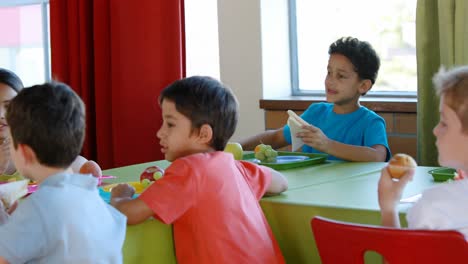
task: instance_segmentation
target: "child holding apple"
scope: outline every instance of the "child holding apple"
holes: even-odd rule
[[[374,112],[360,105],[359,98],[367,93],[375,83],[380,65],[380,60],[376,52],[369,43],[355,38],[348,37],[338,39],[329,46],[329,58],[325,83],[327,103],[314,103],[300,116],[308,125],[302,124],[301,131],[292,133],[291,127],[287,124],[281,128],[264,132],[241,141],[242,147],[247,150],[253,150],[260,142],[269,145],[276,149],[292,144],[292,136],[302,140],[304,144],[301,149],[304,152],[329,154],[328,159],[355,161],[387,161],[390,157],[390,151],[388,146],[385,120]]]
[[[7,222],[0,225],[0,264],[15,263],[122,263],[122,248],[125,237],[126,225],[126,217],[102,200],[96,187],[98,180],[90,175],[73,173],[70,166],[81,150],[85,133],[85,113],[83,101],[67,85],[53,82],[22,89],[9,103],[6,118],[10,128],[8,132],[11,156],[17,170],[26,178],[36,181],[40,188],[21,202],[8,218],[5,214],[4,209],[0,207],[0,219]]]
[[[235,131],[238,118],[238,103],[231,90],[213,78],[196,76],[177,81],[165,88],[160,95],[159,102],[162,109],[163,123],[157,134],[165,158],[173,163],[165,170],[164,176],[150,186],[136,199],[131,199],[135,189],[125,183],[112,188],[111,203],[127,216],[128,224],[138,224],[152,216],[167,224],[173,224],[176,256],[179,263],[284,263],[282,255],[260,206],[259,201],[262,196],[278,194],[287,189],[287,182],[283,175],[269,168],[245,161],[235,160],[232,154],[223,151],[228,140]]]
[[[440,120],[433,132],[437,139],[436,143],[439,154],[438,158],[440,165],[458,169],[462,175],[462,179],[435,187],[424,192],[421,198],[407,213],[408,228],[445,230],[454,229],[460,231],[468,240],[468,215],[467,211],[468,201],[468,179],[463,179],[468,168],[468,156],[466,152],[468,148],[468,66],[462,66],[446,71],[442,68],[433,78],[435,87],[440,97]],[[382,170],[382,172],[378,187],[379,201],[382,218],[382,225],[392,227],[400,227],[400,222],[396,208],[401,198],[402,192],[407,183],[412,180],[414,170],[410,170],[401,178],[397,181],[392,179],[387,167]]]

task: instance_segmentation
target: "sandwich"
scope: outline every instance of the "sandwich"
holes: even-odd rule
[[[294,124],[298,127],[302,127],[304,125],[308,126],[309,124],[293,111],[292,110],[288,110],[287,112],[289,116],[289,117]]]
[[[17,181],[9,182],[4,184],[0,184],[0,202],[2,202],[5,209],[7,209],[13,205],[15,201],[24,196],[28,193],[28,184],[29,180],[20,180],[22,181]]]
[[[287,112],[289,116],[287,123],[289,125],[291,134],[292,146],[292,151],[298,151],[304,144],[304,143],[301,138],[295,137],[296,133],[304,131],[305,130],[301,127],[305,125],[307,126],[310,125],[294,112],[292,110],[288,110]]]

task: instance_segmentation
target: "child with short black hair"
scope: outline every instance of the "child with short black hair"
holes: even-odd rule
[[[21,79],[13,72],[7,69],[0,68],[0,182],[4,182],[14,180],[19,180],[23,178],[16,169],[11,159],[10,154],[8,130],[8,125],[6,121],[6,109],[10,101],[24,88]],[[73,172],[89,173],[96,177],[102,177],[102,172],[98,164],[83,157],[78,155],[71,165]]]
[[[0,263],[121,263],[123,242],[125,237],[126,217],[102,200],[96,187],[98,179],[90,175],[74,174],[70,166],[81,150],[85,131],[85,114],[83,101],[66,85],[61,83],[46,83],[21,90],[9,103],[6,119],[10,127],[10,144],[11,156],[18,171],[26,178],[36,181],[39,186],[38,190],[23,200],[5,223],[0,226]],[[0,213],[6,215],[2,207]]]
[[[421,199],[412,207],[407,212],[408,227],[416,229],[456,230],[462,233],[468,240],[468,180],[465,175],[468,170],[468,89],[468,66],[460,66],[447,71],[442,69],[435,75],[433,80],[437,91],[440,96],[440,120],[433,132],[436,137],[436,144],[439,155],[439,165],[458,169],[463,179],[439,185],[423,192]],[[413,178],[414,170],[410,171],[398,181],[392,180],[387,168],[383,168],[379,184],[379,203],[381,211],[383,226],[400,227],[400,221],[396,210],[405,186]]]
[[[386,125],[384,119],[365,107],[360,105],[359,98],[367,93],[375,83],[380,65],[380,60],[376,52],[368,42],[358,40],[357,38],[347,37],[338,39],[329,46],[329,58],[325,83],[327,103],[312,103],[301,116],[309,125],[303,125],[300,132],[292,132],[288,124],[281,128],[264,132],[244,140],[240,142],[244,149],[251,150],[261,143],[270,145],[275,149],[287,146],[292,143],[292,137],[297,137],[305,143],[300,151],[314,153],[328,153],[331,160],[366,161],[384,161],[389,160],[390,156],[386,132]]]
[[[260,206],[259,199],[266,194],[279,194],[287,189],[287,181],[281,174],[269,168],[257,165],[251,162],[234,160],[233,155],[222,151],[235,130],[238,117],[238,103],[231,91],[217,80],[207,77],[194,76],[174,82],[162,91],[159,101],[162,109],[163,123],[157,134],[160,141],[161,151],[172,164],[166,169],[163,177],[152,184],[136,199],[131,198],[135,190],[127,184],[120,184],[112,189],[111,203],[127,216],[129,225],[140,223],[153,216],[167,224],[173,224],[176,256],[179,263],[285,263],[282,255]]]

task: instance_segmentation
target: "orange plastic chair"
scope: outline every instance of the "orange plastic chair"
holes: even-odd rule
[[[462,234],[456,231],[416,230],[389,228],[379,226],[363,225],[338,221],[316,216],[311,221],[311,225],[319,253],[323,264],[350,263],[364,263],[364,255],[366,251],[374,251],[382,255],[389,264],[397,263],[400,264],[431,263],[468,263],[468,246],[467,242]]]

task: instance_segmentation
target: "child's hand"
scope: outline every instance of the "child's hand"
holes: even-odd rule
[[[308,145],[319,151],[326,153],[328,153],[329,145],[330,141],[327,136],[323,133],[321,129],[312,125],[305,125],[301,127],[306,131],[299,132],[296,136],[302,139],[303,142]]]
[[[389,172],[387,167],[382,169],[380,180],[378,184],[378,194],[379,204],[381,211],[387,212],[394,211],[401,198],[403,190],[407,183],[413,179],[414,169],[409,170],[398,180],[394,180],[391,176]]]
[[[132,186],[128,184],[119,184],[111,189],[111,199],[116,198],[131,198],[134,194],[135,192],[135,188]]]

